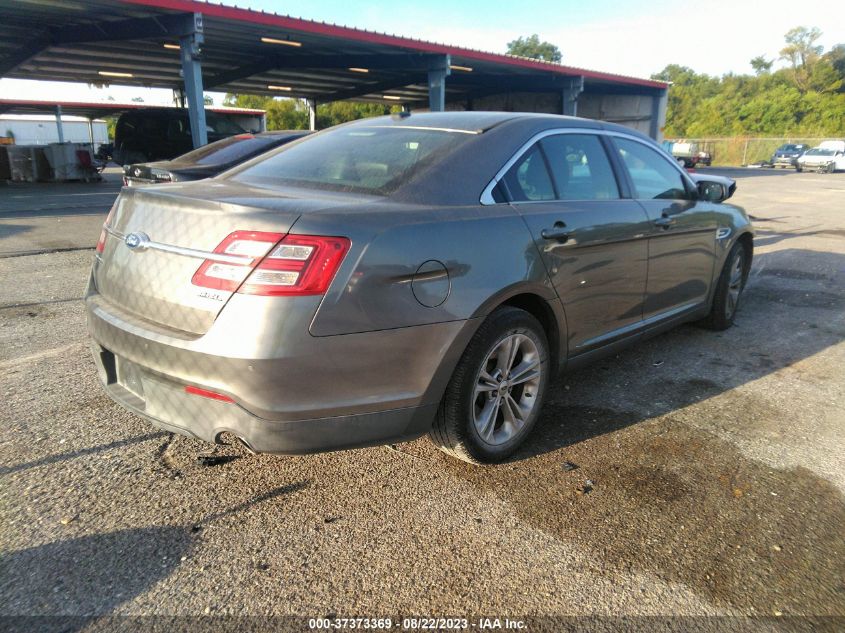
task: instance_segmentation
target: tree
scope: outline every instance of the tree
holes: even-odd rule
[[[668,97],[666,135],[671,138],[691,138],[746,135],[807,137],[818,136],[842,137],[845,133],[845,45],[836,46],[826,53],[816,43],[820,33],[818,29],[799,27],[786,34],[786,46],[782,52],[789,65],[776,71],[770,70],[770,63],[763,55],[751,61],[757,75],[727,74],[721,77],[712,77],[679,65],[670,65],[652,76],[656,79],[672,82]]]
[[[834,69],[838,74],[840,80],[845,81],[845,44],[838,44],[824,55],[824,59],[831,64]],[[840,87],[840,91],[845,91],[845,82],[842,87]]]
[[[144,101],[145,100],[141,97],[139,96],[135,97],[134,97],[130,100],[133,102],[139,103],[143,103]]]
[[[540,40],[538,34],[534,34],[526,37],[521,36],[514,40],[508,43],[507,54],[546,61],[559,63],[563,57],[558,47],[551,43]]]
[[[214,102],[212,97],[206,94],[203,98],[204,105],[209,106],[214,105]]]
[[[770,72],[774,63],[773,60],[767,60],[762,54],[750,60],[750,65],[757,75],[765,74]]]
[[[307,108],[302,100],[286,98],[275,98],[267,96],[229,94],[224,99],[223,104],[227,106],[266,110],[267,130],[308,129],[309,121]],[[341,101],[317,105],[317,128],[322,129],[353,120],[384,115],[402,108],[398,106],[389,106],[385,104]]]
[[[793,79],[800,90],[805,93],[809,88],[809,79],[812,74],[814,65],[818,63],[823,47],[814,43],[821,37],[822,32],[816,27],[809,28],[801,26],[789,30],[785,35],[786,46],[780,52],[780,58],[790,64]]]

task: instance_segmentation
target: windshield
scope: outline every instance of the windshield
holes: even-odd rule
[[[211,143],[192,151],[177,158],[173,162],[177,163],[207,165],[219,165],[227,163],[261,152],[262,148],[269,149],[281,143],[282,139],[293,140],[293,138],[272,136],[254,136],[250,134],[240,134]]]
[[[835,154],[834,150],[825,149],[819,148],[814,148],[806,152],[807,155],[826,156],[832,156]]]
[[[233,176],[234,180],[258,184],[286,185],[385,195],[392,192],[439,158],[449,153],[470,138],[471,134],[453,131],[393,126],[364,126],[356,125],[327,131],[298,144],[283,148]]]
[[[805,146],[801,145],[789,144],[785,144],[780,147],[778,151],[785,152],[794,152],[799,151]]]
[[[226,117],[210,112],[206,111],[206,125],[207,131],[220,135],[226,135],[226,136],[238,134],[242,134],[246,131]]]

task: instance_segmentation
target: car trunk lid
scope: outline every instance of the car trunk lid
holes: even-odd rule
[[[159,325],[196,335],[205,334],[232,295],[232,291],[204,288],[191,283],[193,277],[204,260],[220,258],[212,252],[231,234],[237,231],[246,231],[285,235],[303,212],[337,204],[331,200],[293,198],[281,195],[278,191],[222,182],[207,181],[202,184],[152,186],[141,189],[125,189],[117,200],[105,243],[94,267],[94,280],[101,295],[123,311]],[[263,253],[274,245],[269,244]]]

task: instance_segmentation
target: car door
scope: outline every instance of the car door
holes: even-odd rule
[[[575,355],[600,346],[635,330],[641,321],[646,281],[648,218],[640,205],[622,195],[624,191],[613,170],[604,144],[598,134],[578,132],[547,134],[521,155],[502,178],[501,185],[507,198],[527,223],[565,310],[567,321],[569,355]]]
[[[614,135],[612,139],[621,162],[629,178],[633,196],[646,212],[650,221],[648,247],[648,277],[643,315],[645,320],[656,320],[693,309],[707,300],[714,271],[718,207],[715,203],[699,200],[694,186],[684,172],[661,152],[642,141],[629,137]]]

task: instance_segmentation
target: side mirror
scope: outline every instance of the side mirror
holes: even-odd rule
[[[733,192],[728,189],[724,184],[715,181],[699,180],[697,184],[699,199],[712,202],[721,202],[729,198]]]

